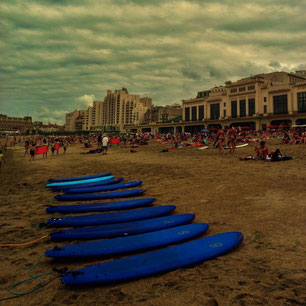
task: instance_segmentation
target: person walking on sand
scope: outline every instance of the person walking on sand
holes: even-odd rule
[[[30,151],[30,157],[29,161],[34,161],[35,153],[35,146],[34,142],[31,146]]]
[[[2,160],[6,165],[5,157],[4,159],[4,154],[2,153],[2,149],[0,152],[0,170],[2,166]]]
[[[217,133],[217,137],[219,145],[219,153],[222,154],[222,152],[225,156],[226,153],[224,148],[225,138],[225,134],[223,130],[224,129],[219,129]]]
[[[60,142],[58,138],[57,138],[55,142],[54,148],[56,151],[56,155],[60,154],[59,153],[60,146]]]
[[[26,140],[25,143],[25,151],[24,156],[25,156],[29,154],[29,149],[30,145],[28,140]]]
[[[47,158],[48,150],[48,144],[46,139],[44,137],[43,142],[43,146],[45,146],[44,150],[45,150],[43,154],[43,159],[46,158]]]
[[[100,147],[102,144],[102,138],[101,134],[99,134],[97,139],[98,143],[98,147]]]
[[[63,154],[65,154],[67,149],[68,142],[67,141],[63,141],[63,148],[64,150]]]
[[[237,133],[235,128],[233,127],[229,129],[228,134],[228,147],[230,148],[230,152],[233,153],[235,152],[236,144]]]
[[[106,134],[105,134],[102,140],[102,155],[106,155],[107,150],[109,142],[109,139]]]
[[[54,156],[55,148],[54,149],[55,144],[53,138],[51,141],[51,150],[52,156]]]

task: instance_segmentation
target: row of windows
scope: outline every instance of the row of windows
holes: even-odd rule
[[[216,103],[218,104],[211,104],[210,108],[211,112],[211,119],[218,119],[220,115],[220,104]],[[246,100],[240,100],[239,106],[240,116],[241,117],[246,117]],[[254,113],[255,115],[255,99],[250,99],[248,100],[249,112],[249,116],[253,116]],[[231,101],[231,114],[232,118],[236,118],[237,116],[237,101]],[[196,122],[197,118],[197,107],[193,106],[191,110],[191,120]],[[199,106],[199,117],[198,121],[204,119],[204,106],[202,105],[203,106]],[[190,108],[185,108],[185,120],[188,121],[190,120]],[[224,110],[224,118],[226,115],[226,110]]]
[[[246,100],[240,100],[239,103],[239,107],[240,117],[246,117],[247,113],[246,112]],[[249,110],[248,114],[249,116],[253,116],[255,113],[255,99],[248,99],[248,106]],[[237,116],[237,101],[232,101],[231,104],[231,116],[232,118],[236,118]]]
[[[255,90],[255,86],[253,84],[252,86],[248,86],[247,89],[248,91],[253,90]],[[239,92],[241,92],[246,91],[246,87],[240,87],[238,88]],[[232,88],[231,91],[231,93],[235,93],[237,92],[237,88]]]
[[[288,114],[288,95],[279,95],[277,96],[273,96],[273,114]],[[306,92],[302,92],[297,94],[298,102],[298,112],[306,112]],[[210,119],[218,119],[220,116],[220,103],[210,104]],[[191,121],[189,120],[196,121],[197,119],[197,107],[193,106],[191,109],[191,119],[190,116],[190,108],[185,108],[185,121]],[[239,100],[239,109],[240,117],[247,117],[246,108],[246,100]],[[237,101],[231,101],[231,118],[238,118],[238,105]],[[248,99],[248,115],[252,117],[255,113],[255,99]],[[204,105],[200,105],[198,110],[199,116],[198,120],[204,119]],[[267,113],[267,105],[264,105],[264,113]],[[224,110],[224,118],[226,115],[226,110]]]

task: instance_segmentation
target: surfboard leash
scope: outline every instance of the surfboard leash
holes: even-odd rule
[[[45,255],[41,254],[38,259],[32,266],[28,271],[28,275],[29,277],[23,280],[17,282],[11,285],[8,289],[9,292],[15,296],[13,296],[1,299],[0,298],[0,302],[6,300],[12,299],[15,298],[32,293],[38,292],[39,291],[48,284],[52,282],[56,279],[62,276],[69,271],[67,267],[65,267],[61,269],[53,268],[52,271],[47,272],[35,275],[32,272],[37,266],[40,262],[41,258]],[[14,288],[24,283],[33,280],[38,280],[40,283],[40,285],[31,290],[23,292],[20,292],[14,291]],[[58,273],[59,275],[46,282],[43,281],[42,277],[53,274]]]
[[[49,235],[45,235],[41,237],[32,241],[26,242],[27,243],[13,244],[0,244],[0,247],[20,247],[30,245],[44,239],[49,237]]]
[[[39,241],[49,237],[49,235],[45,235],[41,237],[32,241],[26,242],[27,243],[13,244],[0,244],[0,247],[20,247],[30,245],[35,243]],[[50,227],[55,221],[53,222],[48,223],[50,224],[44,223],[40,223],[31,227],[33,230],[33,228],[38,229],[45,229]]]

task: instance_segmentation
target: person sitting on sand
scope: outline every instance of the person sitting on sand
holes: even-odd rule
[[[260,141],[260,145],[259,147],[255,146],[255,148],[256,156],[263,160],[266,160],[268,156],[268,149],[266,145],[265,146],[265,141]]]
[[[298,137],[299,139],[298,134],[297,132],[294,132],[289,142],[289,144],[297,144],[298,142]]]

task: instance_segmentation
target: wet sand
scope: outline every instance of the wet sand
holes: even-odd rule
[[[220,156],[215,149],[198,151],[195,147],[160,153],[165,146],[155,142],[137,148],[137,153],[130,153],[128,148],[113,147],[106,156],[96,155],[81,155],[85,150],[78,145],[68,147],[67,155],[50,156],[44,161],[40,155],[34,162],[29,162],[28,157],[23,157],[23,148],[16,147],[9,149],[6,155],[7,163],[0,171],[0,209],[1,221],[0,225],[1,243],[23,243],[51,233],[52,229],[34,229],[30,227],[59,214],[46,215],[45,205],[60,204],[53,200],[53,194],[43,186],[49,178],[77,176],[110,171],[126,181],[141,179],[146,192],[144,196],[158,198],[154,205],[173,204],[177,206],[175,213],[193,213],[197,216],[194,222],[207,222],[211,226],[206,236],[228,231],[241,231],[245,238],[241,246],[231,253],[196,266],[121,284],[78,289],[65,288],[57,278],[39,292],[1,302],[6,305],[185,305],[301,305],[306,301],[305,285],[306,277],[305,255],[306,157],[306,145],[278,145],[276,141],[268,141],[269,148],[277,148],[295,158],[291,161],[272,163],[257,161],[239,161],[238,156],[254,155],[254,144],[240,149],[233,155]],[[0,298],[12,296],[6,291],[10,285],[28,277],[27,271],[45,251],[56,244],[46,239],[30,246],[1,248]],[[104,261],[103,259],[78,262],[59,262],[44,257],[34,272],[41,273],[66,266],[73,269]],[[15,291],[26,291],[36,286],[38,281],[19,286]],[[43,278],[47,281],[53,278],[55,274]],[[60,246],[66,243],[55,243]]]

